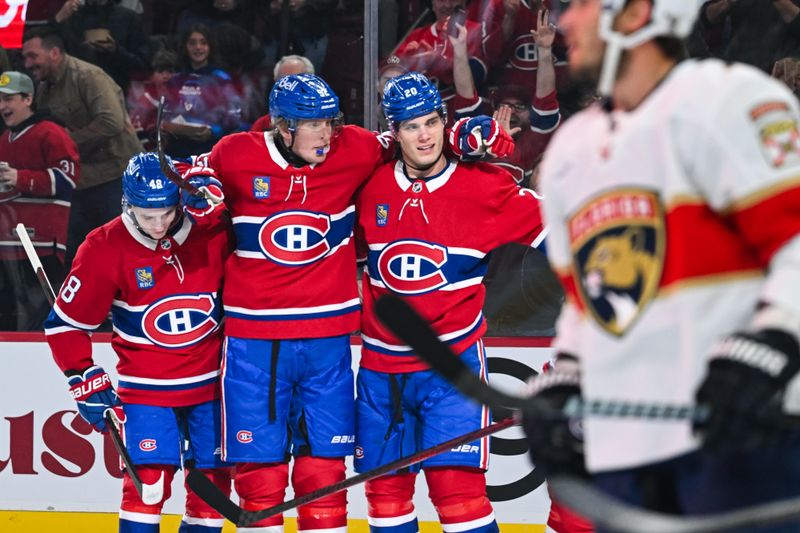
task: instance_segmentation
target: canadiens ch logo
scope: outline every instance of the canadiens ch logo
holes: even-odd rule
[[[591,200],[568,221],[570,239],[575,265],[574,275],[580,299],[600,326],[613,335],[622,336],[635,321],[656,294],[662,273],[665,242],[663,210],[657,194],[649,190],[625,189],[612,192]]]
[[[270,197],[270,177],[266,176],[257,176],[253,178],[252,190],[253,188],[253,195],[255,199],[266,199]]]
[[[423,294],[437,289],[447,284],[447,280],[442,271],[448,257],[446,248],[436,244],[413,240],[404,240],[391,243],[381,251],[377,261],[377,269],[383,283],[392,291],[402,294]]]
[[[140,450],[147,452],[151,452],[157,450],[157,443],[155,439],[144,439],[140,441],[139,446]]]
[[[204,338],[217,328],[218,322],[215,316],[215,303],[211,294],[201,294],[199,295],[183,295],[167,297],[159,300],[147,307],[142,316],[141,323],[142,330],[146,337],[156,345],[168,348],[176,348],[183,347],[196,343]]]
[[[287,211],[272,216],[265,220],[259,231],[259,242],[263,253],[270,259],[278,263],[293,266],[309,264],[325,256],[332,249],[326,239],[331,227],[331,221],[329,216],[325,214],[302,211]]]
[[[135,276],[138,288],[143,289],[148,289],[154,287],[154,280],[152,267],[147,267],[139,268],[135,269]]]

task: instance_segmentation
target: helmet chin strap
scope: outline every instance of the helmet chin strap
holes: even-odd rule
[[[281,154],[288,163],[296,167],[301,167],[310,164],[292,150],[295,140],[295,132],[293,128],[290,128],[289,131],[291,135],[291,144],[287,147],[280,132],[276,129],[274,137],[276,146]]]
[[[411,164],[402,157],[402,150],[401,153],[401,158],[405,167],[410,168],[420,173],[425,173],[436,165],[444,156],[444,151],[442,150],[439,154],[437,158],[431,163],[427,165],[420,166],[416,166]],[[417,178],[426,177],[424,176],[417,176]],[[408,174],[407,170],[405,174]]]
[[[153,237],[146,232],[140,225],[131,208],[132,206],[123,200],[123,213],[128,216],[139,233],[151,240],[156,241],[160,240]],[[174,206],[176,215],[169,228],[165,236],[173,236],[178,230],[183,219],[183,211],[176,206]]]

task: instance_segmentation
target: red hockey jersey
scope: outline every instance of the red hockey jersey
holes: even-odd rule
[[[6,130],[0,137],[0,159],[19,171],[16,187],[0,193],[0,259],[11,260],[22,260],[27,257],[13,228],[19,223],[24,223],[39,256],[59,254],[62,258],[66,248],[66,237],[72,193],[75,188],[79,173],[79,154],[76,146],[63,127],[49,120],[42,120],[34,116],[28,125],[17,131]]]
[[[80,370],[92,365],[90,333],[104,321],[110,308],[113,322],[112,345],[118,356],[119,394],[123,402],[174,407],[199,403],[218,397],[221,351],[221,315],[220,292],[224,263],[232,248],[229,227],[223,223],[197,227],[184,217],[175,235],[155,241],[141,234],[125,214],[91,232],[79,248],[70,273],[45,324],[45,331],[56,362],[61,370]]]
[[[414,371],[428,367],[413,354],[410,347],[403,345],[378,321],[373,309],[376,299],[389,292],[403,296],[432,326],[442,340],[459,353],[475,342],[485,332],[486,326],[482,311],[485,293],[482,283],[491,250],[510,241],[536,246],[544,238],[538,201],[531,190],[519,188],[506,171],[486,163],[467,164],[450,162],[441,173],[426,180],[411,180],[406,176],[402,162],[398,161],[382,166],[363,189],[357,201],[359,239],[363,240],[367,270],[362,278],[364,306],[362,325],[363,343],[361,365],[372,370],[395,373]]]
[[[236,251],[227,262],[225,273],[224,306],[226,317],[226,335],[249,338],[285,339],[294,338],[315,338],[347,334],[358,329],[360,307],[356,279],[356,256],[352,236],[355,217],[354,194],[384,159],[389,157],[388,142],[381,143],[375,134],[354,126],[344,126],[331,142],[330,151],[324,163],[297,168],[289,164],[279,151],[270,132],[245,132],[224,137],[208,156],[200,159],[214,169],[222,181],[237,240]]]

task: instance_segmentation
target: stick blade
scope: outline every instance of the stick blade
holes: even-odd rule
[[[235,524],[239,523],[243,510],[232,502],[216,485],[201,472],[195,469],[190,469],[186,477],[186,482],[191,490],[228,520]]]

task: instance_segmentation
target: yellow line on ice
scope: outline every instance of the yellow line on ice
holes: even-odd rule
[[[91,513],[32,511],[0,511],[0,530],[4,533],[74,533],[113,533],[117,531],[118,519],[117,514],[107,513]],[[540,524],[500,524],[501,533],[544,533],[545,527]],[[369,533],[366,519],[349,519],[348,524],[348,533]],[[164,515],[162,521],[163,531],[177,531],[181,517],[177,515]],[[442,531],[438,523],[432,522],[421,522],[420,533],[438,533]],[[287,517],[285,533],[296,533],[296,519]],[[235,533],[235,527],[226,520],[222,533]]]

